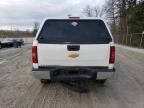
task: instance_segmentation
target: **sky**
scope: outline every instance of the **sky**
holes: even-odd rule
[[[96,6],[102,6],[105,2],[107,0],[0,0],[0,29],[31,29],[34,22],[40,22],[46,17],[59,17],[66,16],[69,14],[71,14],[73,16],[82,16],[82,12],[83,8],[87,5]]]

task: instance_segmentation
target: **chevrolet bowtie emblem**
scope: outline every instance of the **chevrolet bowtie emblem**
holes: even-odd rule
[[[75,58],[79,57],[79,54],[78,53],[72,53],[67,56],[71,58]]]

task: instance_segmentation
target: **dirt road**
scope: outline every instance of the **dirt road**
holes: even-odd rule
[[[4,49],[0,50],[0,108],[144,108],[144,54],[139,52],[128,50],[122,47],[117,47],[117,55],[116,66],[117,72],[112,78],[108,80],[104,86],[103,86],[91,81],[84,83],[87,88],[89,89],[89,93],[78,93],[66,88],[60,83],[57,82],[45,85],[40,84],[39,80],[35,79],[31,74],[31,49],[30,45],[26,45],[22,48],[18,49],[11,48],[13,49]]]

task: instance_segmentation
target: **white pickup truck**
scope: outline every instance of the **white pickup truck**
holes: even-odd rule
[[[71,17],[67,18],[49,18],[45,19],[40,28],[33,42],[32,49],[32,59],[33,67],[32,72],[35,77],[39,79],[43,83],[47,81],[56,80],[84,80],[88,79],[97,80],[102,83],[103,83],[114,74],[115,70],[114,66],[115,60],[115,48],[113,38],[111,33],[105,21],[99,18],[86,18],[74,17]]]

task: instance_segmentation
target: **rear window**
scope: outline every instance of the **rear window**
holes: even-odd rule
[[[41,43],[59,44],[67,43],[71,44],[99,44],[97,43],[101,44],[108,43],[112,41],[111,37],[103,21],[101,20],[47,20],[44,24],[42,29],[38,37],[38,42]]]

